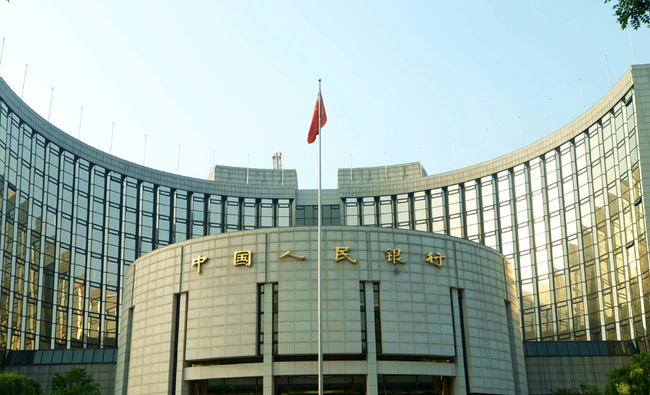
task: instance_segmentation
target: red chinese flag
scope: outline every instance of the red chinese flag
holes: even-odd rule
[[[318,115],[318,105],[319,101],[317,97],[317,99],[309,131],[308,136],[307,142],[310,144],[314,142],[319,133],[318,122],[319,113]],[[327,117],[325,112],[324,105],[322,98],[320,95],[320,112],[321,122],[320,126],[321,128],[325,125],[327,121]]]

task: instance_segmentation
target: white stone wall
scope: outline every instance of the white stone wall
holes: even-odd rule
[[[201,238],[184,248],[184,260],[182,290],[188,292],[188,306],[186,360],[197,360],[256,355],[257,292],[257,282],[264,282],[260,275],[259,267],[264,267],[265,245],[266,235],[255,232],[239,232],[229,237],[213,238]],[[252,250],[254,263],[251,267],[233,265],[234,251]],[[209,258],[202,266],[202,274],[198,275],[197,268],[191,268],[191,261],[200,254]],[[262,264],[258,263],[261,258]]]
[[[361,354],[361,327],[359,283],[365,281],[368,331],[368,357],[361,361],[326,361],[324,374],[357,374],[374,376],[368,382],[369,393],[376,393],[376,374],[417,374],[451,376],[455,394],[466,393],[466,382],[471,392],[503,394],[527,393],[520,330],[516,320],[508,327],[507,305],[512,317],[518,317],[512,268],[501,255],[485,247],[468,241],[445,236],[397,229],[341,227],[326,227],[323,234],[322,268],[323,298],[323,349],[326,354]],[[139,259],[129,268],[125,283],[116,390],[120,394],[128,378],[129,393],[151,394],[168,393],[174,384],[180,393],[186,393],[189,387],[182,381],[211,378],[286,375],[315,375],[317,364],[313,362],[273,362],[270,354],[258,362],[222,364],[224,358],[255,357],[257,352],[257,284],[269,284],[265,291],[265,341],[270,343],[272,283],[279,283],[279,355],[317,354],[317,232],[315,227],[292,227],[245,231],[193,239],[157,250]],[[375,352],[372,282],[380,283],[381,329],[383,354],[401,356],[395,361],[378,360]],[[174,355],[176,293],[182,295],[180,304],[179,351]],[[234,266],[234,252],[252,250],[252,266]],[[388,248],[400,248],[404,263],[388,263],[384,251]],[[439,252],[446,257],[441,268],[425,263],[427,252]],[[358,262],[335,261],[335,247],[349,247],[349,256]],[[199,275],[191,263],[199,255],[207,257]],[[279,256],[286,252],[307,256],[305,260]],[[265,384],[265,391],[271,393],[273,386]],[[408,356],[419,356],[416,361],[407,361]],[[131,335],[130,351],[125,345]],[[465,379],[465,362],[470,376]],[[132,307],[132,328],[128,325]],[[267,342],[264,353],[272,351]],[[173,366],[178,372],[174,381]]]

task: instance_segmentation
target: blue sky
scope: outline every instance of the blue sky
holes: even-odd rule
[[[54,86],[50,121],[64,131],[90,145],[130,161],[165,171],[205,179],[213,162],[228,166],[272,169],[272,154],[282,151],[287,169],[297,169],[301,189],[317,188],[317,144],[307,145],[306,139],[320,78],[329,123],[323,128],[323,188],[335,188],[338,168],[384,166],[418,161],[421,152],[422,163],[429,175],[454,170],[453,139],[458,169],[488,160],[487,128],[492,159],[521,148],[520,117],[525,145],[554,132],[548,98],[552,99],[554,122],[558,129],[583,113],[580,79],[587,109],[610,90],[604,55],[614,84],[633,63],[630,35],[618,27],[610,5],[598,0],[533,2],[497,1],[440,2],[436,1],[325,1],[191,1],[68,1],[14,0],[0,3],[0,38],[5,40],[0,74],[20,96],[27,63],[23,100],[46,119]],[[650,63],[650,29],[643,27],[631,33],[637,64]],[[115,123],[111,150],[111,124]],[[84,108],[79,132],[80,107]]]

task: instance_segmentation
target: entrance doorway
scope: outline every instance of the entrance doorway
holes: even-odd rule
[[[378,395],[450,395],[449,382],[449,378],[441,376],[392,375],[391,375],[377,375],[378,389]]]
[[[323,376],[323,393],[329,395],[366,395],[366,376]],[[287,377],[275,377],[275,395],[311,395],[318,394],[318,376],[291,376]]]

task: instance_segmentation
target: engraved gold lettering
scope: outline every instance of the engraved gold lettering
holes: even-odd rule
[[[349,247],[337,247],[339,246],[335,247],[335,254],[336,252],[335,258],[335,262],[338,262],[344,259],[346,259],[350,262],[352,263],[356,263],[358,261],[355,259],[350,258],[349,253]]]
[[[394,264],[394,265],[398,263],[405,263],[405,262],[400,256],[401,252],[401,248],[390,249],[392,248],[388,248],[384,251],[387,261],[390,263]]]
[[[238,266],[242,265],[251,266],[252,260],[252,253],[249,249],[244,251],[236,251],[234,254],[234,266]]]
[[[208,258],[200,255],[198,257],[193,259],[191,266],[192,267],[198,267],[198,274],[201,274],[201,265],[206,262]]]

